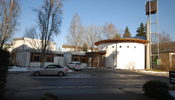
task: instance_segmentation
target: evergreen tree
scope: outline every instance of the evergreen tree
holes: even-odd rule
[[[121,35],[119,34],[115,34],[113,38],[113,39],[117,39],[121,38]]]
[[[129,28],[126,26],[123,36],[123,38],[127,38],[131,37],[131,35],[129,31]]]
[[[146,24],[145,26],[142,22],[140,25],[140,27],[138,27],[136,32],[137,32],[136,36],[141,37],[146,37]]]
[[[83,51],[87,52],[88,48],[87,43],[84,42],[83,45],[82,50],[83,48]]]

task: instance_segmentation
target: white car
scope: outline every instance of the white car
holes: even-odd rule
[[[81,70],[86,66],[82,64],[83,63],[77,62],[71,62],[68,64],[68,68],[75,70]]]
[[[31,71],[31,75],[37,76],[44,75],[54,75],[63,76],[70,70],[68,68],[64,67],[60,66],[62,65],[50,64],[52,65],[49,65],[43,68],[36,69]]]

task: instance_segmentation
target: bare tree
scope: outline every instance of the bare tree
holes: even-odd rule
[[[82,35],[83,37],[83,25],[82,27],[80,17],[77,13],[73,16],[70,27],[69,28],[69,33],[66,38],[68,43],[69,44],[75,46],[75,51],[77,51],[77,47],[80,46],[84,45],[82,44],[83,42]]]
[[[36,27],[32,26],[34,27],[27,28],[25,31],[24,36],[26,38],[30,38],[28,39],[27,40],[27,41],[31,47],[33,49],[37,51],[38,52],[42,51],[41,50],[40,44],[41,46],[40,36],[41,35],[37,34],[37,30]]]
[[[106,24],[103,28],[103,38],[106,39],[111,39],[115,37],[116,35],[117,33],[118,35],[118,30],[116,28],[114,24],[110,23],[111,24]]]
[[[160,43],[169,42],[172,40],[171,36],[167,33],[166,32],[162,32],[159,36],[159,41]]]
[[[0,10],[1,8],[0,13],[0,48],[2,48],[4,44],[12,35],[16,29],[17,23],[17,19],[19,15],[20,10],[19,5],[17,0],[0,0]]]
[[[87,45],[88,43],[88,47],[91,47],[91,52],[93,52],[93,49],[95,45],[94,43],[102,39],[102,36],[101,36],[103,32],[103,28],[98,26],[90,25],[92,26],[89,26],[85,28],[85,32],[84,36],[86,39],[85,38]]]
[[[53,35],[58,35],[60,32],[60,27],[62,20],[62,0],[44,0],[42,5],[40,9],[34,10],[37,12],[38,20],[39,29],[41,42],[41,66],[44,66],[44,64],[46,60],[47,47],[52,39]]]
[[[103,32],[103,27],[100,27],[92,25],[85,28],[85,34],[84,35],[85,39],[83,39],[87,41],[86,42],[88,45],[88,47],[91,47],[91,53],[92,51],[93,53],[94,47],[95,42],[96,42],[102,39],[101,36]],[[93,66],[94,59],[94,55],[92,53],[91,55],[91,66]]]

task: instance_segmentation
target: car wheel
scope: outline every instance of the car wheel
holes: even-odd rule
[[[34,73],[34,76],[40,76],[41,75],[40,72],[38,72],[38,71]]]
[[[58,76],[64,76],[64,72],[58,72]]]

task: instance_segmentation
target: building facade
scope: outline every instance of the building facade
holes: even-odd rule
[[[106,52],[105,55],[105,67],[110,67],[116,69],[145,69],[145,44],[148,42],[145,40],[139,39],[135,39],[121,38],[123,39],[118,39],[104,40],[96,42],[95,45],[97,45],[100,51]]]
[[[153,69],[157,69],[168,70],[175,69],[175,42],[171,41],[170,42],[166,42],[157,44],[152,44],[152,54],[153,52],[152,57],[152,65]]]

